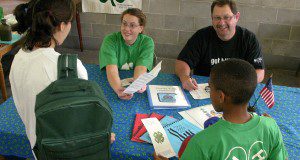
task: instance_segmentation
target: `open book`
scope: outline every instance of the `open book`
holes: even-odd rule
[[[191,106],[185,94],[181,88],[180,86],[173,86],[155,85],[151,85],[147,86],[147,91],[148,95],[149,105],[155,109],[167,109],[186,108]]]
[[[204,122],[208,119],[212,117],[222,117],[222,113],[218,112],[216,112],[211,104],[209,105],[202,106],[195,108],[190,109],[188,110],[179,112],[180,115],[185,119],[195,125],[201,128],[202,129],[204,129]]]

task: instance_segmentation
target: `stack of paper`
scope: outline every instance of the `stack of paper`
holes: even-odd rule
[[[178,158],[178,153],[183,141],[188,137],[194,135],[202,130],[196,126],[184,119],[180,120],[167,116],[164,117],[164,118],[160,120],[160,125],[163,129],[166,134],[165,138],[168,138],[169,141],[171,146],[167,146],[167,148],[172,148]],[[147,131],[147,132],[139,138],[145,141],[153,144],[156,152],[157,152],[155,146],[156,145],[157,145],[155,141],[153,143],[153,139],[155,139],[155,135],[151,135],[151,133],[155,133],[158,127],[152,125],[152,127],[147,127],[146,125]],[[144,120],[143,118],[142,121]]]

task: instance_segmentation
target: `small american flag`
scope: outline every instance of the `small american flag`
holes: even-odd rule
[[[267,104],[268,108],[272,108],[273,107],[275,103],[273,90],[272,83],[272,75],[267,82],[265,86],[260,92],[262,98],[265,102]]]

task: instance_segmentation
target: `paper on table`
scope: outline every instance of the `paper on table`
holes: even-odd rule
[[[161,69],[161,65],[162,61],[160,61],[157,65],[157,66],[152,69],[153,70],[148,73],[145,73],[141,75],[132,83],[124,90],[124,93],[132,94],[138,91],[139,90],[148,83],[156,77],[157,77],[157,76]]]
[[[202,84],[198,84],[198,88],[199,89],[190,91],[190,93],[194,99],[203,99],[210,98],[210,91],[208,83],[204,83]]]
[[[165,157],[168,158],[175,156],[176,156],[176,154],[173,149],[167,136],[165,131],[160,123],[157,118],[145,118],[147,119],[142,119],[142,121],[147,130],[147,131],[149,134],[153,145],[156,153],[157,154]]]
[[[222,113],[220,112],[216,112],[211,104],[209,105],[202,106],[195,108],[194,108],[184,111],[179,112],[179,113],[182,117],[190,122],[195,125],[201,128],[202,129],[204,129],[204,122],[208,119],[215,116],[220,117],[222,117]]]

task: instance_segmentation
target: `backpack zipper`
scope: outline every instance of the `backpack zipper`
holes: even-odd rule
[[[106,131],[102,132],[102,134],[96,133],[94,133],[88,134],[75,136],[68,138],[60,138],[56,139],[52,138],[44,138],[40,141],[44,144],[62,143],[74,141],[79,140],[92,138],[95,137],[93,138],[98,138],[106,135],[109,136],[109,131]]]
[[[66,69],[67,67],[66,71],[66,75],[68,78],[68,70],[69,72],[68,67],[68,55],[66,55]]]

